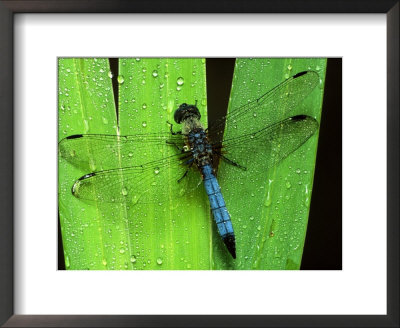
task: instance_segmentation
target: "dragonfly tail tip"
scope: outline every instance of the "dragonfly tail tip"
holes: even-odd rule
[[[236,249],[235,236],[232,234],[227,234],[223,240],[230,254],[232,255],[233,259],[236,259]]]

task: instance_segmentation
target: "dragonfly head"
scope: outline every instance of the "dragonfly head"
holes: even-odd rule
[[[179,106],[179,108],[175,111],[174,116],[174,118],[175,122],[179,124],[181,123],[188,118],[191,117],[195,116],[199,121],[201,117],[201,116],[199,111],[196,105],[191,105],[184,103]]]

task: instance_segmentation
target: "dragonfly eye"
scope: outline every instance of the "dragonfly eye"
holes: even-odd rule
[[[179,124],[183,121],[187,119],[188,117],[195,116],[199,119],[201,118],[200,112],[199,112],[198,108],[194,105],[189,105],[183,102],[175,112],[174,114],[174,118],[175,122]]]

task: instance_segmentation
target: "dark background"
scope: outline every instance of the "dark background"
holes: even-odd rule
[[[342,270],[342,264],[342,62],[341,58],[328,59],[322,115],[321,119],[317,157],[308,226],[301,267],[302,270]],[[208,58],[206,62],[208,121],[212,121],[222,116],[227,109],[233,74],[235,58]],[[58,269],[65,269],[61,232],[59,227]],[[115,77],[118,76],[118,59],[111,58],[110,65]],[[115,90],[117,87],[117,82],[113,80]]]

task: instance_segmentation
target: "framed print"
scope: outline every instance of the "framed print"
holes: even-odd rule
[[[393,137],[398,130],[398,2],[352,2],[340,8],[330,1],[298,6],[297,2],[271,3],[192,4],[148,2],[133,3],[95,2],[82,4],[68,1],[1,1],[2,85],[2,201],[4,212],[1,222],[2,263],[1,290],[1,323],[5,326],[41,326],[68,322],[69,326],[245,325],[250,326],[359,325],[398,326],[398,206],[398,138]],[[226,13],[215,16],[204,13]]]

